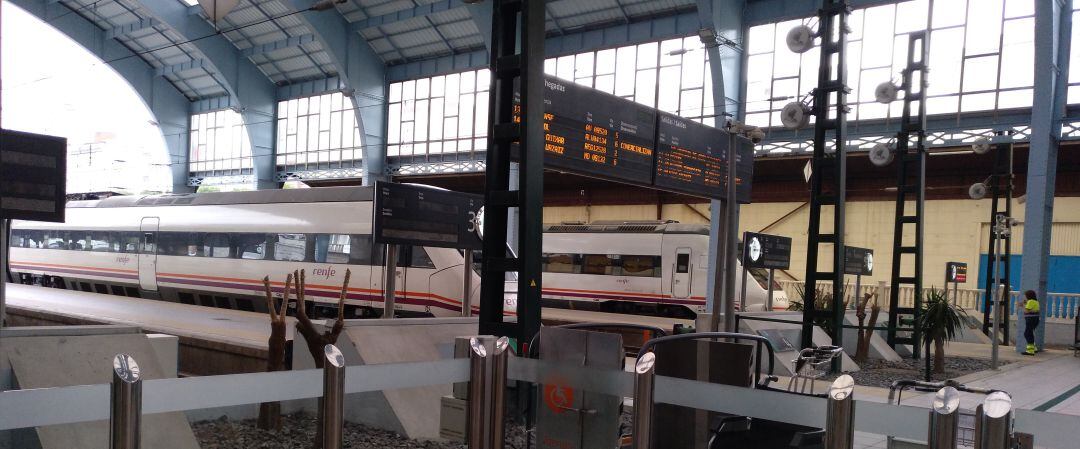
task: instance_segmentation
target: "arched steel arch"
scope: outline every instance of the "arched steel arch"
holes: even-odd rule
[[[108,37],[106,31],[59,3],[47,0],[11,0],[12,4],[34,15],[67,36],[103,61],[107,61],[110,66],[127,81],[150,110],[158,124],[170,155],[170,166],[173,178],[173,192],[191,191],[188,185],[188,146],[190,117],[189,113],[190,101],[164,78],[155,74],[154,68],[117,41]]]
[[[297,15],[302,19],[338,69],[338,77],[346,88],[351,89],[356,111],[355,115],[364,150],[364,185],[371,185],[374,180],[386,178],[386,148],[384,136],[386,126],[385,65],[358,33],[351,31],[349,22],[338,11],[313,11],[309,8],[316,2],[312,0],[285,0],[287,5],[302,13]]]
[[[235,46],[199,14],[193,13],[199,7],[190,7],[176,0],[139,0],[139,4],[158,21],[167,25],[199,51],[205,59],[204,66],[227,91],[234,106],[238,106],[248,132],[252,149],[253,164],[258,189],[277,188],[274,144],[276,119],[276,86]]]

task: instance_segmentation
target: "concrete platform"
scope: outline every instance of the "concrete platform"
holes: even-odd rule
[[[7,288],[7,310],[11,324],[16,326],[109,324],[135,326],[146,332],[175,335],[180,338],[180,373],[195,375],[214,375],[264,371],[270,327],[267,314],[214,308],[153,300],[39,287],[8,283]],[[290,340],[294,329],[293,318],[288,318],[287,332]]]

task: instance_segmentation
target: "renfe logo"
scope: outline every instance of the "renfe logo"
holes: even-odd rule
[[[131,258],[127,256],[117,256],[116,261],[117,263],[126,264],[130,262]]]
[[[320,276],[325,278],[323,279],[329,279],[336,274],[336,270],[331,266],[327,266],[326,268],[316,268],[311,271],[314,276]]]

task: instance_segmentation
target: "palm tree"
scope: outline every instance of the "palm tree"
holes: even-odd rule
[[[922,345],[928,345],[931,341],[934,345],[934,373],[941,374],[945,373],[944,359],[945,355],[944,350],[945,342],[953,340],[961,329],[967,317],[967,313],[962,308],[950,304],[942,291],[931,289],[924,291],[923,308],[922,315],[918,324],[922,334]]]

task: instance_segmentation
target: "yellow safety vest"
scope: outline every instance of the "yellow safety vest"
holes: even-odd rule
[[[1025,311],[1024,316],[1034,316],[1038,318],[1040,309],[1040,304],[1038,300],[1032,299],[1027,299],[1024,307]]]

